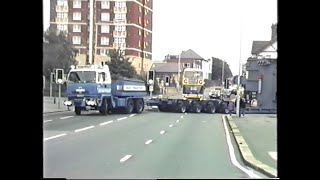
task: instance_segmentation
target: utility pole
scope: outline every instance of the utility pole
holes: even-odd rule
[[[224,85],[224,68],[225,70],[224,65],[225,63],[223,59],[222,61],[222,85]]]
[[[237,85],[238,83],[237,90],[237,98],[236,100],[237,102],[236,113],[239,118],[241,116],[240,111],[240,89],[241,89],[240,85],[241,69],[241,48],[242,34],[240,29],[240,52],[239,65],[238,80]]]
[[[144,41],[145,37],[144,38],[145,34],[145,0],[142,0],[143,7],[142,10],[142,22],[141,20],[142,24],[142,39],[141,44],[142,44],[141,46],[142,50],[141,55],[142,53],[141,58],[142,56],[141,63],[141,68],[140,75],[144,75],[144,58],[145,54],[144,50],[145,42],[144,43],[145,39]]]

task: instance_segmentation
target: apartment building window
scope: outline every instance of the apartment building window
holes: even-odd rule
[[[139,29],[139,34],[141,37],[141,29]]]
[[[142,9],[140,5],[139,8],[139,12],[142,12]]]
[[[67,6],[68,5],[68,1],[66,0],[57,0],[57,5],[62,6]]]
[[[123,2],[116,1],[115,3],[115,7],[125,7],[127,5],[125,4],[126,2],[121,1]]]
[[[116,13],[115,15],[115,19],[119,19],[122,20],[126,19],[126,14],[124,13]]]
[[[72,40],[73,44],[81,44],[81,37],[79,36],[73,36]]]
[[[101,43],[99,44],[104,45],[109,45],[109,38],[105,37],[101,37]]]
[[[117,43],[125,43],[125,38],[114,38],[114,42]]]
[[[76,24],[74,25],[73,26],[73,32],[81,32],[81,25]]]
[[[106,49],[100,49],[100,55],[105,56],[108,54],[108,50]]]
[[[118,26],[116,24],[115,29],[117,31],[125,31],[126,29],[126,27],[124,25]]]
[[[73,8],[81,8],[81,0],[73,0]]]
[[[104,1],[101,1],[101,9],[109,9],[110,7],[110,2],[106,0],[102,0]]]
[[[73,12],[73,20],[81,20],[81,12]]]
[[[140,25],[141,23],[141,17],[139,17],[138,22]]]
[[[110,14],[108,13],[101,13],[101,21],[110,21]]]
[[[102,25],[101,28],[101,33],[109,33],[109,25]]]
[[[66,25],[58,24],[57,27],[58,30],[63,31],[67,31],[68,26]]]
[[[141,41],[139,39],[138,46],[141,47]]]

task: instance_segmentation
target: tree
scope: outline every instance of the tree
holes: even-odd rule
[[[113,49],[115,50],[111,50],[108,56],[110,57],[110,61],[106,62],[106,63],[109,67],[112,80],[112,81],[124,78],[134,78],[142,80],[146,80],[144,78],[140,77],[139,76],[129,60],[129,58],[125,58],[122,51],[119,49]]]
[[[221,80],[222,76],[222,69],[223,65],[223,60],[222,60],[218,58],[214,58],[213,56],[212,69],[212,80]],[[224,78],[228,78],[233,76],[231,71],[227,62],[224,62],[225,63],[224,66]]]
[[[71,65],[75,64],[75,58],[76,54],[78,51],[77,50],[73,48],[72,44],[67,38],[65,33],[61,32],[54,28],[50,27],[45,33],[44,31],[43,53],[43,73],[48,80],[51,72],[53,72],[55,68],[59,68],[64,69],[65,73],[69,70]]]

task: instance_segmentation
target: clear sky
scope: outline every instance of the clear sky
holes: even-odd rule
[[[252,40],[270,40],[271,36],[271,25],[277,22],[277,0],[153,0],[153,60],[163,60],[165,55],[170,54],[178,54],[185,50],[192,49],[201,56],[206,59],[212,57],[216,57],[226,61],[229,65],[234,75],[238,73],[240,54],[240,38],[241,40],[241,62],[245,63],[246,59],[251,56]],[[49,28],[49,22],[50,0],[43,0],[44,12],[44,29]]]

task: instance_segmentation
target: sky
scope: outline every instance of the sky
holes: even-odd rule
[[[153,48],[152,52],[154,61],[162,61],[167,54],[177,55],[186,50],[191,49],[202,57],[206,59],[213,57],[219,58],[227,62],[230,66],[231,71],[234,75],[238,74],[239,68],[239,62],[245,63],[247,58],[251,56],[252,41],[258,40],[267,41],[271,39],[271,25],[277,22],[277,0],[153,0],[153,35],[152,44]],[[50,0],[43,0],[43,9],[44,29],[49,28]]]

